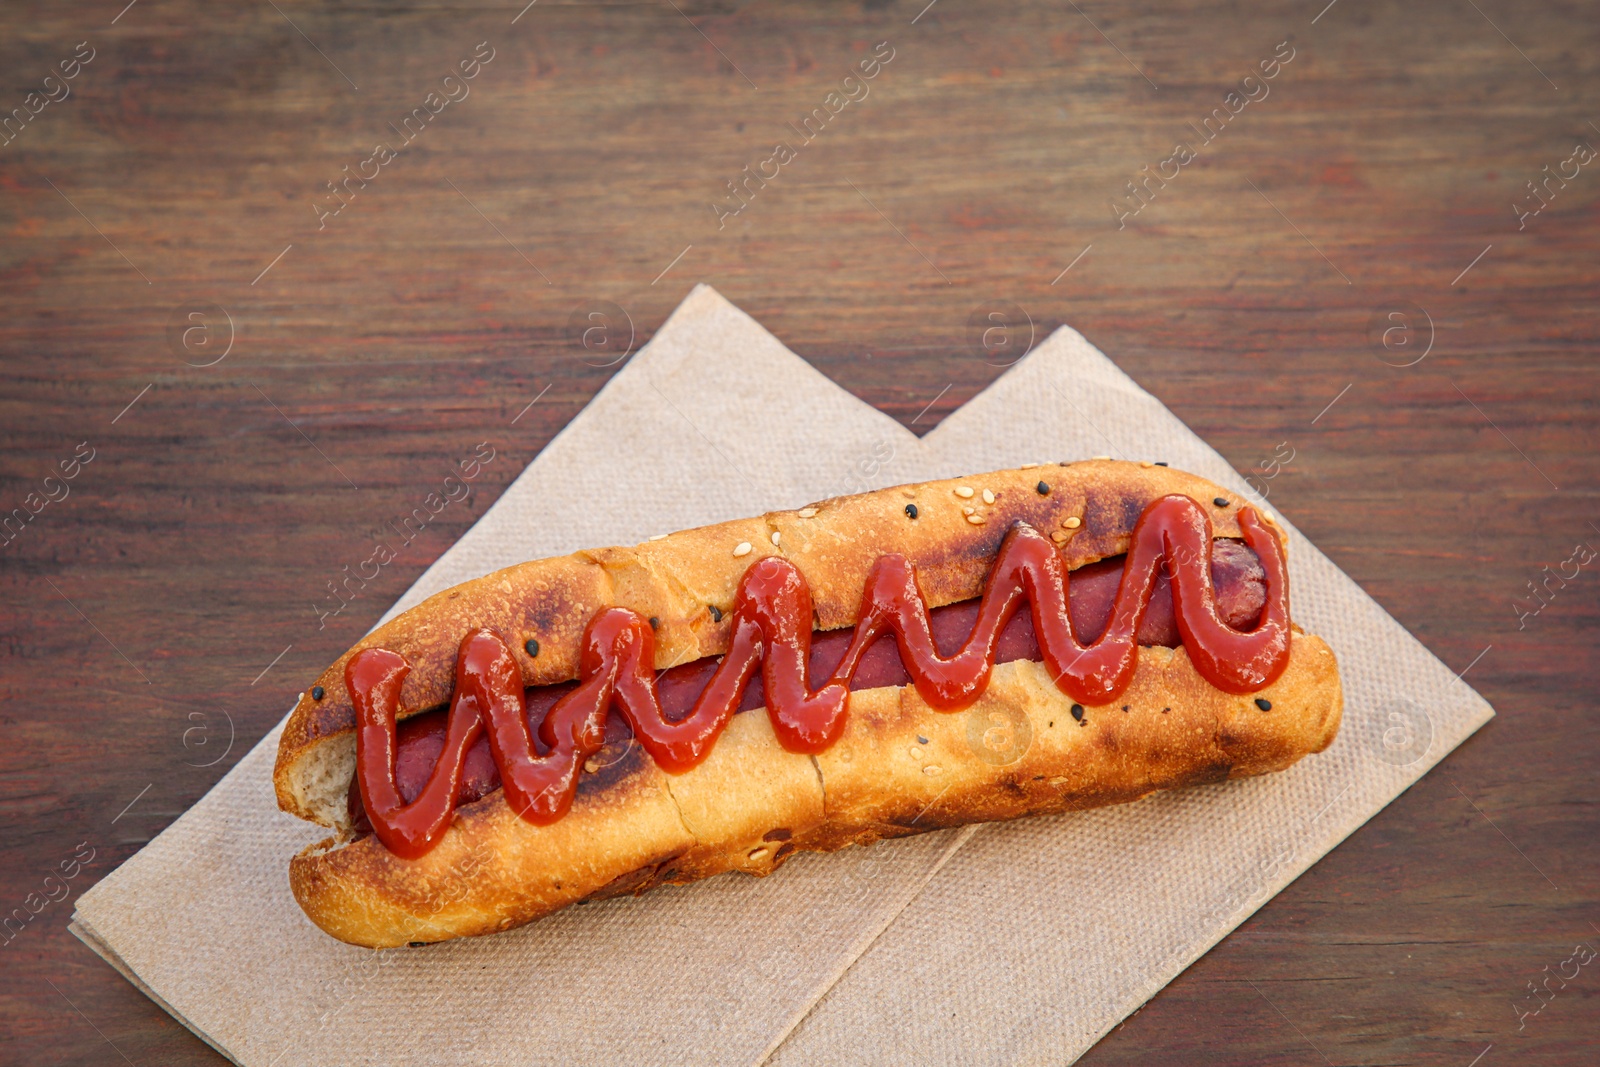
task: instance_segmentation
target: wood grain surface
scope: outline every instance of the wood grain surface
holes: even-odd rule
[[[697,282],[707,280],[839,384],[922,433],[984,387],[1034,338],[1070,322],[1223,453],[1372,595],[1497,706],[1499,717],[1101,1042],[1085,1064],[1591,1064],[1600,1027],[1600,960],[1563,979],[1576,944],[1600,947],[1595,663],[1600,562],[1579,563],[1600,540],[1596,360],[1600,164],[1600,19],[1577,0],[1136,4],[895,0],[860,4],[360,5],[106,1],[80,5],[8,4],[0,18],[0,368],[0,516],[23,509],[1,548],[0,905],[39,912],[4,942],[0,994],[6,1063],[208,1065],[222,1060],[65,931],[75,898],[205,793],[282,716],[297,689],[366,629],[582,406]],[[341,614],[320,627],[315,607],[385,519],[410,510],[486,437],[499,458]],[[62,890],[43,879],[83,845],[94,857]],[[444,82],[478,52],[475,78]]]

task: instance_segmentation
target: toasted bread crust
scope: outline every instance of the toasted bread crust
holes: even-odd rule
[[[291,860],[291,888],[316,925],[343,941],[374,948],[484,934],[527,923],[580,901],[682,883],[734,869],[765,876],[799,850],[824,851],[963,824],[1061,812],[1135,800],[1154,790],[1278,771],[1333,742],[1340,722],[1342,697],[1333,653],[1319,638],[1295,633],[1288,668],[1273,685],[1249,697],[1222,693],[1198,675],[1183,649],[1143,648],[1133,684],[1115,704],[1086,707],[1080,721],[1041,663],[1018,661],[998,665],[983,699],[954,715],[930,709],[910,686],[853,692],[846,734],[815,759],[783,751],[761,712],[737,714],[708,760],[682,775],[664,774],[632,740],[612,744],[596,758],[597,772],[584,775],[571,813],[551,826],[534,826],[513,814],[500,791],[461,809],[439,846],[418,861],[400,860],[370,835],[341,846],[329,841]]]
[[[512,643],[527,686],[576,678],[583,627],[601,607],[624,606],[657,621],[657,667],[726,652],[733,595],[746,568],[768,555],[784,555],[806,575],[820,630],[853,625],[868,569],[886,551],[908,556],[930,608],[978,596],[1006,532],[1021,521],[1054,536],[1071,568],[1125,552],[1136,520],[1151,501],[1180,492],[1207,508],[1217,537],[1238,537],[1237,500],[1211,482],[1168,468],[1108,460],[1034,467],[888,489],[678,533],[631,548],[603,548],[519,565],[437,594],[369,635],[319,677],[323,701],[303,695],[283,733],[274,778],[281,808],[342,832],[291,861],[291,885],[306,914],[336,938],[371,948],[481,934],[525,923],[572,903],[740,869],[766,875],[796,850],[825,850],[943,827],[1122,802],[1161,788],[1278,770],[1332,743],[1343,702],[1333,652],[1318,638],[1295,633],[1288,669],[1270,688],[1246,698],[1220,692],[1199,676],[1182,649],[1144,648],[1132,686],[1114,706],[1086,708],[1080,719],[1039,663],[1002,663],[976,706],[954,715],[929,709],[911,686],[852,692],[845,736],[815,759],[783,750],[762,713],[738,714],[703,763],[680,776],[663,773],[632,740],[612,744],[591,760],[570,814],[550,826],[537,827],[512,814],[499,791],[460,809],[440,845],[418,861],[401,860],[370,836],[349,841],[344,799],[354,768],[354,717],[344,683],[344,663],[364,647],[399,651],[413,666],[400,698],[401,719],[448,700],[457,644],[470,628],[492,626]]]

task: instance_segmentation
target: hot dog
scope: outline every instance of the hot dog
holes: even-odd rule
[[[1213,484],[1164,466],[1092,460],[905,486],[677,534],[640,545],[523,564],[441,593],[368,635],[303,694],[284,732],[274,779],[281,808],[339,831],[291,861],[291,887],[310,918],[336,938],[376,948],[508,929],[575,902],[738,869],[765,875],[799,849],[825,850],[948,826],[1133,800],[1155,789],[1277,770],[1332,743],[1343,703],[1332,651],[1291,624],[1282,533]]]
[[[1263,570],[1253,552],[1239,541],[1217,540],[1210,564],[1219,612],[1234,629],[1249,630],[1255,625],[1264,603]],[[419,797],[444,748],[447,730],[447,709],[440,708],[408,718],[398,728],[395,782],[407,804]],[[1123,571],[1123,560],[1118,558],[1087,565],[1072,573],[1069,608],[1073,629],[1085,643],[1093,643],[1106,628]],[[669,719],[685,718],[717,667],[715,657],[667,668],[656,678],[662,709]],[[851,691],[905,685],[912,681],[890,637],[885,635],[872,645],[849,684]],[[1181,641],[1173,611],[1170,577],[1162,573],[1137,633],[1140,645],[1175,648]],[[486,735],[470,746],[455,799],[457,807],[474,802],[502,787]],[[950,653],[973,631],[980,609],[976,598],[934,609],[929,615],[936,643]],[[1001,632],[995,663],[1041,660],[1039,645],[1028,613],[1017,613]],[[842,657],[851,636],[848,630],[818,631],[813,638],[807,675],[814,688],[830,675]],[[527,694],[527,719],[533,729],[551,706],[573,688],[569,684],[530,689]],[[356,780],[352,779],[346,804],[352,829],[359,834],[372,832]],[[765,707],[765,693],[759,674],[750,680],[737,707],[740,713]],[[626,722],[613,711],[607,720],[607,737],[615,741],[628,737]]]

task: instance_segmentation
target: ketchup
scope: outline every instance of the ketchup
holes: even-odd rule
[[[1290,641],[1286,568],[1279,539],[1246,507],[1237,514],[1241,532],[1264,569],[1264,599],[1254,630],[1242,633],[1219,616],[1211,571],[1212,529],[1208,514],[1188,496],[1170,495],[1147,505],[1134,529],[1115,597],[1097,638],[1081,645],[1076,631],[1087,629],[1069,608],[1068,571],[1058,549],[1039,532],[1021,523],[1005,537],[967,638],[953,654],[943,655],[909,560],[898,554],[883,555],[868,574],[858,623],[835,666],[814,690],[810,590],[799,569],[781,556],[766,557],[748,568],[736,594],[728,653],[689,667],[712,671],[685,714],[667,714],[655,670],[654,630],[641,615],[621,607],[601,609],[585,629],[578,681],[561,689],[533,732],[520,670],[503,637],[485,628],[467,634],[458,650],[455,690],[426,782],[413,799],[403,796],[396,780],[396,708],[409,666],[397,652],[367,648],[346,663],[346,680],[357,715],[357,776],[361,805],[384,846],[406,859],[424,856],[442,836],[463,793],[463,774],[483,778],[480,738],[484,733],[508,803],[519,816],[539,825],[555,822],[570,809],[583,763],[607,741],[607,711],[615,706],[643,747],[664,770],[680,774],[699,763],[758,681],[778,740],[789,751],[817,754],[843,733],[851,682],[883,652],[879,638],[893,637],[903,672],[930,706],[949,713],[969,706],[981,695],[1020,622],[1032,622],[1031,638],[1058,687],[1077,703],[1108,704],[1131,684],[1150,601],[1169,573],[1172,621],[1197,671],[1219,690],[1245,694],[1268,686],[1286,668]]]

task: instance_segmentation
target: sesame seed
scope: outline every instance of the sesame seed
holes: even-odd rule
[[[1074,720],[1083,721],[1084,715],[1084,709],[1082,705],[1077,703],[1073,703],[1070,710]]]
[[[1065,543],[1069,538],[1070,535],[1063,531],[1057,530],[1051,534],[1052,540],[1059,544]]]
[[[1214,498],[1213,503],[1217,508],[1224,508],[1230,505],[1227,498],[1221,496]]]
[[[902,488],[902,494],[907,497],[915,497],[915,487],[907,486]]]
[[[733,550],[733,557],[741,557],[750,553],[752,549],[752,545],[746,541],[742,541]]]
[[[1272,705],[1270,701],[1264,698],[1256,698],[1254,702],[1259,709],[1263,711],[1271,711]]]
[[[982,499],[985,504],[995,504],[995,496],[993,492],[985,488],[982,493]]]
[[[907,504],[904,509],[907,516],[912,519],[916,519],[918,516],[918,510],[915,504]]]
[[[664,533],[664,534],[653,535],[648,539],[651,541],[658,541],[664,539],[670,535]]]
[[[1169,466],[1168,462],[1164,461],[1155,461],[1156,466],[1168,467]]]
[[[977,525],[983,524],[987,521],[984,516],[976,514],[971,514],[967,516],[967,521],[972,524]]]
[[[1033,469],[1041,465],[1037,463],[1026,463],[1021,465],[1019,469]]]
[[[935,765],[931,765],[923,767],[923,773],[927,775],[935,776],[943,772],[940,767]]]
[[[1092,457],[1093,460],[1109,460],[1112,458],[1108,455],[1100,455]]]
[[[970,506],[966,506],[962,508],[963,515],[972,516],[975,512],[975,508]]]
[[[596,760],[591,758],[585,761],[584,766],[584,770],[588,773],[593,774],[600,768],[600,764]]]
[[[961,486],[954,489],[955,494],[964,499],[974,497],[974,490],[966,486]]]
[[[1149,461],[1141,461],[1140,464],[1141,468],[1151,468],[1154,464]]]
[[[319,701],[323,699],[325,695],[325,691],[324,687],[318,685],[312,687],[311,694],[313,701]]]
[[[1076,529],[1081,526],[1081,520],[1076,516],[1070,516],[1063,520],[1063,525],[1069,529]]]
[[[1043,497],[1049,495],[1050,487],[1047,483],[1041,480],[1036,486],[1036,492]]]
[[[525,650],[529,656],[535,658],[538,656],[540,648],[538,641],[530,638],[525,643]]]
[[[773,545],[776,546],[780,544],[781,533],[779,531],[775,531],[770,535],[770,539]]]
[[[720,623],[723,616],[722,611],[715,605],[708,605],[708,610],[714,623]]]
[[[653,630],[659,630],[660,626],[660,622],[659,617],[651,616],[648,620],[649,624]]]
[[[817,513],[817,508],[806,508],[798,511],[798,517],[805,519],[813,518]]]

